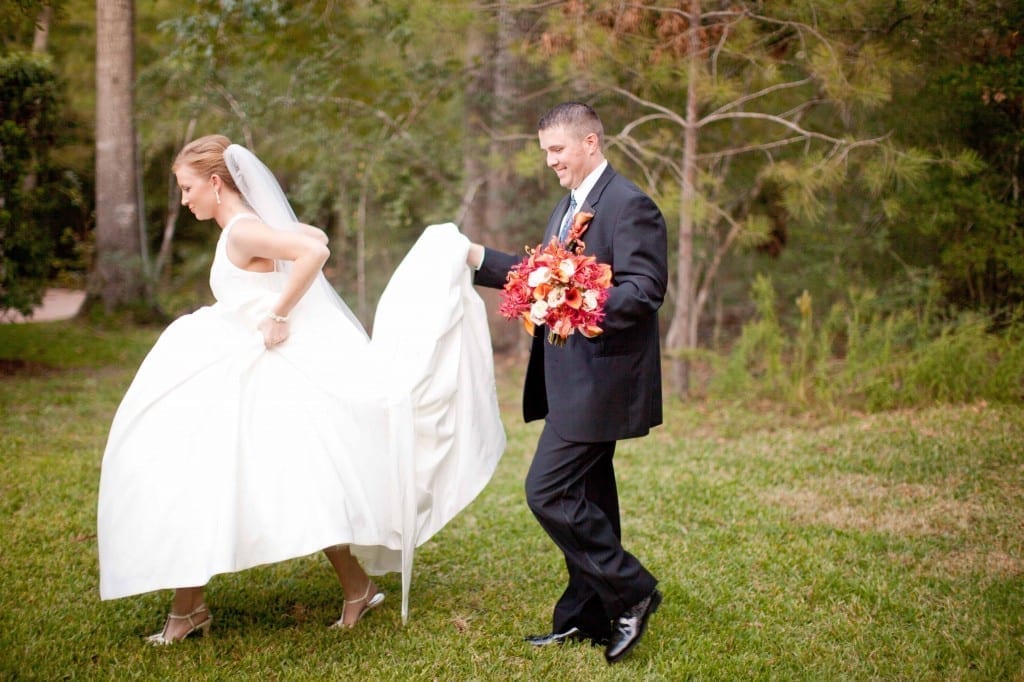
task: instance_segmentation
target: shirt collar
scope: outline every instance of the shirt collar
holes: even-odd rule
[[[582,207],[589,194],[608,165],[608,161],[605,159],[581,182],[580,186],[570,192],[576,201],[577,211]]]

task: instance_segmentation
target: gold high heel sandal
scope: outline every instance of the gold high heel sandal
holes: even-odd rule
[[[183,615],[169,613],[168,618],[162,631],[147,637],[145,641],[154,646],[160,646],[172,644],[183,640],[198,631],[202,637],[208,635],[212,624],[212,616],[209,612],[206,605],[202,603],[190,613]],[[190,628],[181,636],[171,639],[166,636],[168,625],[174,620],[187,620]],[[193,618],[205,611],[208,616],[203,620],[198,622]]]
[[[372,580],[368,582],[365,592],[361,597],[356,599],[343,601],[347,605],[365,602],[356,619],[353,623],[349,624],[344,623],[344,610],[341,618],[329,627],[332,629],[351,629],[371,610],[379,606],[385,600],[385,593],[379,590],[368,600],[371,588],[376,588]]]

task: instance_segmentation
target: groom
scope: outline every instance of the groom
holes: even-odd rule
[[[562,348],[545,343],[546,329],[535,331],[525,381],[523,407],[525,420],[546,419],[525,483],[528,506],[564,555],[569,583],[554,608],[552,632],[526,638],[534,646],[556,645],[568,639],[586,639],[606,646],[605,657],[610,664],[620,660],[639,642],[662,598],[655,578],[621,544],[620,516],[613,462],[616,440],[642,436],[662,421],[659,331],[657,314],[667,287],[667,242],[665,222],[657,206],[647,195],[609,166],[603,155],[603,128],[597,113],[584,103],[561,103],[539,119],[538,137],[547,162],[570,194],[561,200],[550,217],[543,244],[564,230],[575,212],[582,210],[595,214],[583,238],[587,252],[612,268],[613,278],[600,336],[590,339],[574,333]],[[472,244],[467,260],[476,269],[475,284],[498,288],[521,257]]]

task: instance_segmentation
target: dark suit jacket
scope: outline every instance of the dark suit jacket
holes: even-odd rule
[[[588,253],[612,267],[613,285],[605,308],[604,333],[590,340],[577,333],[570,336],[564,348],[546,343],[546,328],[539,328],[533,340],[524,386],[523,412],[526,421],[544,418],[566,440],[581,442],[604,442],[644,435],[662,420],[662,395],[658,314],[667,286],[667,238],[665,222],[653,200],[608,165],[580,209],[594,212],[594,218],[582,237]],[[524,257],[486,248],[482,266],[475,274],[475,283],[486,287],[503,287],[509,270]],[[544,243],[555,233],[570,201],[567,195],[556,207],[549,220]]]

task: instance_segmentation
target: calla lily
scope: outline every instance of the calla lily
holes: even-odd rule
[[[581,294],[578,288],[570,288],[565,291],[564,300],[565,304],[570,307],[579,310],[584,303],[585,294]]]
[[[574,215],[573,219],[573,223],[568,235],[566,243],[572,246],[574,242],[581,244],[580,238],[587,229],[594,216],[593,212],[581,210]]]

